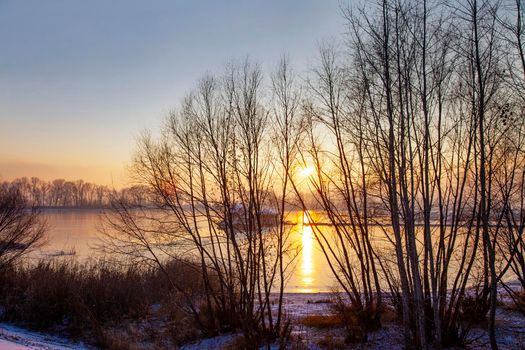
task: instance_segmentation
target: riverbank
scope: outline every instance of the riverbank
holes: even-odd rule
[[[284,297],[285,314],[292,324],[291,345],[294,349],[316,350],[321,349],[354,349],[399,350],[403,349],[403,329],[392,311],[385,312],[382,318],[382,328],[369,334],[368,341],[364,344],[345,344],[345,329],[341,325],[319,322],[324,318],[332,317],[336,294],[330,293],[286,293]],[[117,339],[120,339],[119,343],[114,345],[113,349],[170,349],[177,347],[170,339],[161,339],[169,333],[170,325],[156,316],[138,322],[129,320],[107,330]],[[68,338],[30,331],[3,323],[0,326],[0,349],[97,349],[97,347],[73,341]],[[498,346],[503,350],[523,349],[525,345],[525,315],[514,308],[510,300],[502,293],[499,297],[499,305],[496,316]],[[216,337],[198,340],[182,345],[179,349],[190,350],[221,349],[236,349],[242,337],[238,334],[227,333]],[[468,349],[486,349],[488,345],[488,333],[484,324],[473,325],[466,345]],[[318,325],[310,320],[318,320]]]

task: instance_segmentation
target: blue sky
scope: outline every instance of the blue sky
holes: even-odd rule
[[[0,180],[23,176],[78,178],[118,186],[125,183],[125,166],[129,161],[138,135],[144,128],[155,129],[170,109],[176,108],[184,95],[206,71],[219,71],[231,59],[249,57],[268,69],[272,67],[283,53],[287,53],[298,70],[302,71],[314,63],[319,42],[340,35],[344,29],[339,13],[339,0],[195,1],[114,1],[106,0],[84,1],[0,0]]]

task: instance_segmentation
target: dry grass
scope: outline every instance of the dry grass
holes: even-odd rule
[[[513,293],[509,295],[512,299],[512,301],[508,303],[500,303],[503,304],[498,306],[501,306],[507,310],[519,312],[525,315],[525,289],[521,289],[518,293],[518,291],[512,292]]]
[[[0,271],[0,305],[3,309],[3,320],[41,331],[59,332],[77,339],[87,339],[99,346],[110,349],[132,349],[130,339],[139,337],[155,343],[157,337],[169,338],[172,343],[178,344],[201,335],[187,313],[185,301],[173,294],[171,285],[165,275],[154,269],[131,266],[123,268],[116,264],[106,263],[82,264],[72,261],[54,260],[40,262],[34,265],[17,266]],[[202,287],[199,279],[200,275],[194,273],[189,262],[180,263],[172,262],[167,268],[173,280],[184,280],[197,298]],[[122,325],[136,324],[140,335],[133,335],[122,331]],[[151,335],[147,332],[151,329],[156,329]]]
[[[525,289],[522,289],[517,296],[516,300],[515,301],[515,306],[516,310],[524,314],[525,314]]]
[[[300,324],[305,326],[310,327],[321,329],[328,328],[340,327],[344,325],[344,319],[339,315],[333,314],[328,315],[311,315],[305,316],[301,321],[300,319]]]
[[[207,307],[204,283],[199,265],[191,262],[178,260],[166,263],[162,272],[152,268],[104,262],[83,264],[70,260],[57,259],[29,265],[11,267],[0,271],[0,320],[14,323],[27,328],[56,333],[89,343],[103,348],[119,350],[131,349],[149,344],[147,348],[157,349],[174,347],[204,337],[211,337],[221,333],[238,331],[243,328],[239,317],[214,306]],[[211,274],[209,283],[213,288],[217,282]]]
[[[32,328],[44,330],[56,325],[66,325],[70,331],[80,331],[85,328],[110,321],[117,321],[125,317],[139,318],[146,314],[149,306],[149,302],[153,299],[146,283],[151,272],[131,268],[121,271],[107,264],[93,265],[82,265],[72,262],[63,261],[39,262],[36,266],[15,267],[4,271],[1,276],[0,301],[6,308],[5,316],[8,321],[21,321],[29,324]]]
[[[490,306],[487,298],[483,298],[478,296],[467,296],[462,300],[461,307],[461,320],[468,323],[473,325],[477,325],[484,324],[486,321],[487,314],[489,310]]]
[[[347,344],[354,343],[366,342],[368,338],[368,332],[381,328],[381,317],[384,311],[382,307],[381,308],[374,304],[366,307],[362,307],[355,305],[346,303],[343,299],[338,298],[332,307],[336,315],[339,315],[343,321],[346,332],[346,337],[345,341]]]
[[[335,338],[331,335],[327,335],[323,337],[317,342],[318,346],[323,349],[332,350],[345,349],[346,347],[345,341],[339,338]]]
[[[111,331],[101,333],[99,337],[96,345],[104,349],[113,350],[134,350],[132,343],[128,337],[125,337],[121,334],[116,333]]]
[[[381,324],[385,324],[392,323],[400,322],[401,320],[398,314],[395,309],[386,307],[384,307],[383,311],[382,311],[380,316]]]

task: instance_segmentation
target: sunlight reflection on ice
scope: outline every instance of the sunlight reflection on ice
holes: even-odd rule
[[[310,289],[314,283],[313,272],[314,274],[313,255],[313,231],[311,226],[305,224],[310,222],[309,214],[305,211],[302,216],[302,221],[301,225],[302,235],[301,264],[302,280],[304,289]]]

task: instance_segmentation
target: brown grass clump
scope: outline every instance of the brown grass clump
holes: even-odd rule
[[[309,315],[304,317],[300,322],[304,326],[316,328],[320,329],[329,328],[340,327],[344,325],[343,319],[340,315],[334,314],[329,315]]]
[[[342,299],[338,299],[333,306],[335,313],[341,317],[344,326],[346,330],[346,337],[345,342],[348,344],[353,343],[366,342],[368,338],[368,332],[381,328],[381,317],[383,310],[375,305],[363,308],[356,305],[345,303]]]
[[[381,328],[381,317],[395,319],[395,312],[386,313],[376,307],[363,308],[359,308],[353,305],[345,303],[342,299],[338,299],[332,304],[333,313],[325,315],[310,315],[303,318],[300,322],[304,326],[322,329],[340,327],[344,327],[346,331],[346,337],[345,342],[346,344],[362,342],[366,342],[369,332]]]
[[[521,289],[515,300],[515,306],[516,310],[524,314],[525,314],[525,288],[523,289]]]
[[[381,313],[380,318],[381,324],[395,323],[400,321],[401,320],[396,310],[391,308],[385,307]]]
[[[102,348],[110,350],[134,350],[130,340],[115,332],[108,332],[104,331],[98,336],[96,345]]]
[[[332,350],[336,350],[343,349],[347,348],[345,342],[341,339],[337,339],[330,335],[327,335],[323,337],[317,342],[317,345],[323,349]]]

